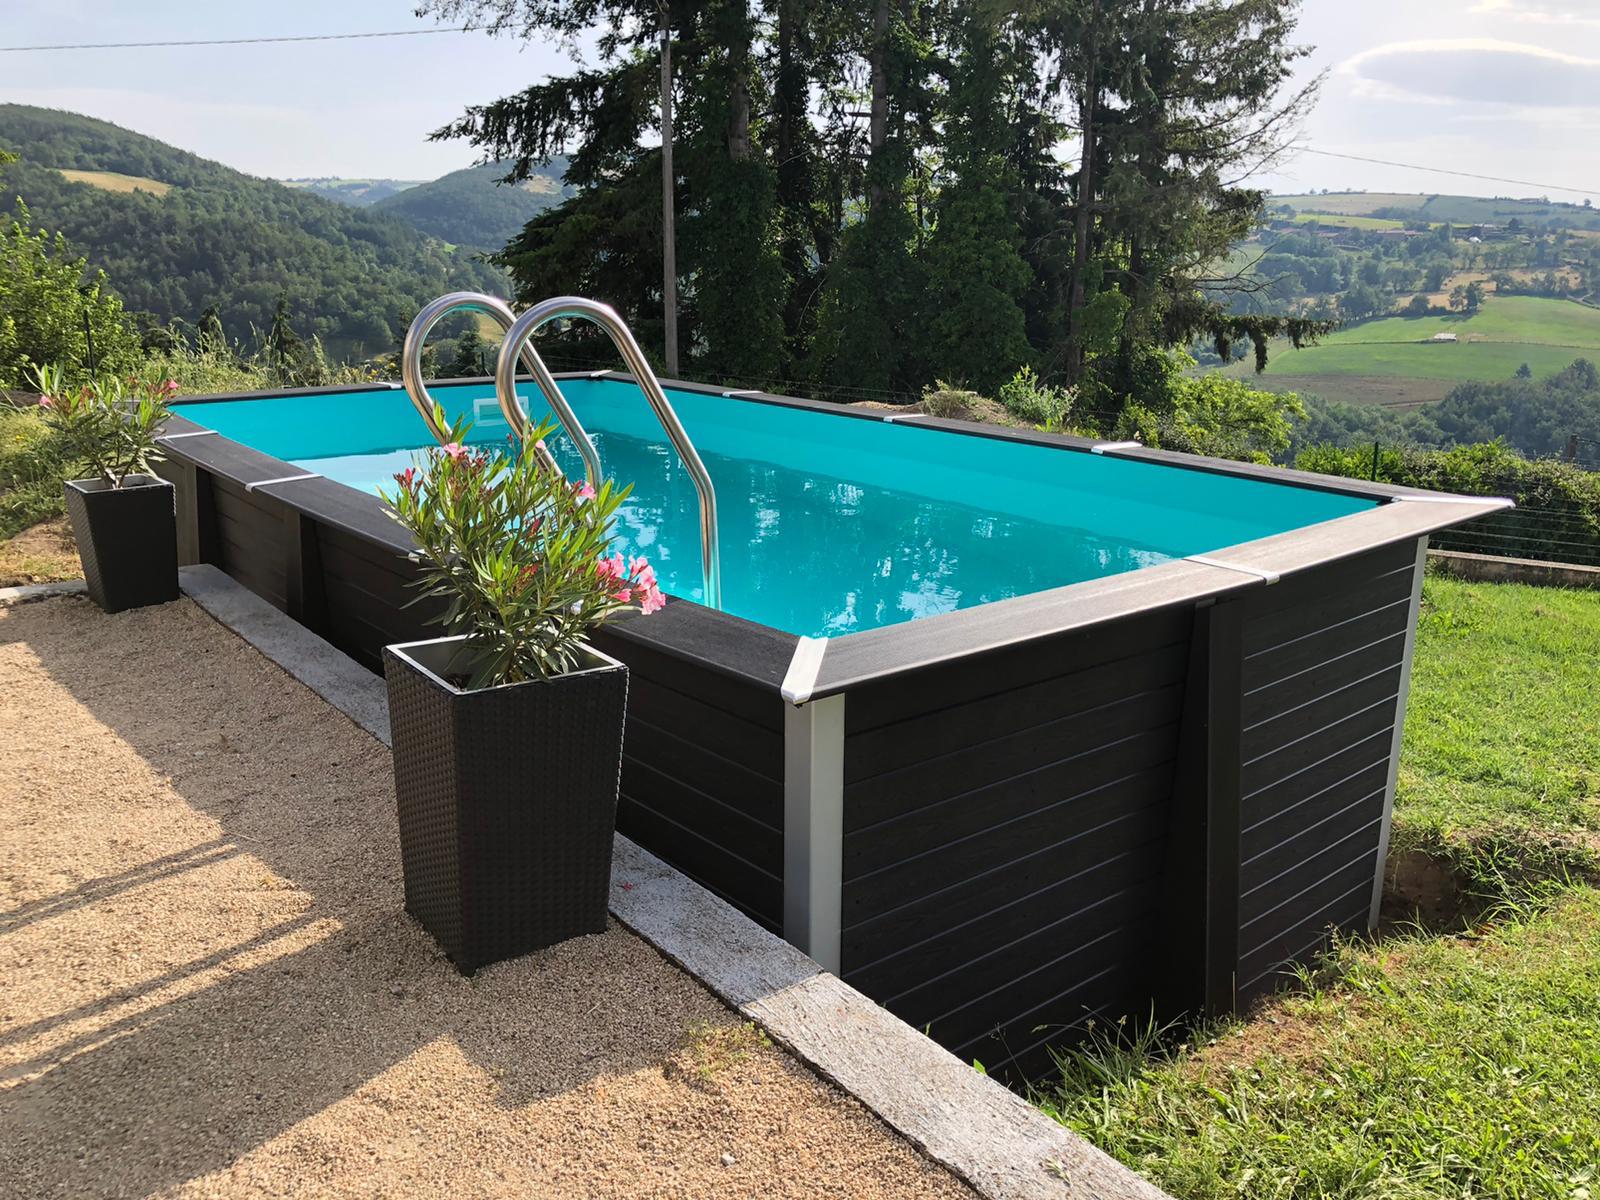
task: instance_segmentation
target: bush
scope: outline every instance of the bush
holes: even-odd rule
[[[1036,373],[1031,367],[1022,366],[1012,378],[1000,388],[997,398],[1000,404],[1015,417],[1032,424],[1058,430],[1064,425],[1072,406],[1072,392],[1068,389],[1041,384]]]
[[[174,380],[102,377],[76,387],[68,385],[66,369],[56,366],[38,368],[35,376],[41,395],[38,402],[43,418],[71,462],[83,463],[93,476],[114,488],[121,488],[130,476],[148,475],[164,455],[156,439],[168,416],[168,402],[179,387]]]
[[[0,540],[7,539],[38,522],[60,514],[63,510],[62,483],[74,469],[59,438],[45,425],[37,408],[12,408],[0,405]]]
[[[1386,449],[1379,452],[1376,473],[1371,449],[1319,446],[1306,449],[1295,458],[1298,469],[1469,495],[1508,496],[1519,506],[1434,535],[1431,543],[1440,549],[1600,565],[1600,472],[1588,471],[1568,462],[1525,459],[1497,441],[1445,450]]]
[[[950,419],[965,419],[973,416],[974,410],[982,398],[977,392],[957,388],[941,380],[924,390],[920,406],[924,415]]]
[[[32,226],[31,212],[20,204],[17,217],[0,237],[0,389],[27,387],[34,366],[50,363],[61,364],[74,384],[90,373],[89,336],[92,332],[95,369],[117,375],[136,366],[140,351],[139,342],[123,312],[122,302],[110,292],[103,272],[89,272],[84,258],[74,257],[62,236],[52,237]]]

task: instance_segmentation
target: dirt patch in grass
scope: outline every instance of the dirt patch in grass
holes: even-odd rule
[[[7,587],[77,578],[81,575],[81,568],[69,525],[65,517],[58,517],[37,524],[0,543],[0,587]]]
[[[389,751],[187,601],[107,617],[79,598],[0,606],[0,807],[0,1174],[0,1193],[31,1198],[98,1196],[848,1197],[955,1198],[973,1194],[864,1109],[766,1040],[647,944],[619,926],[461,978],[404,910]]]

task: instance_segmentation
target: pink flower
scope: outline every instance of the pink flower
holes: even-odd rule
[[[458,443],[452,442],[446,444],[441,447],[442,452],[453,460],[459,463],[463,461],[467,458],[467,451]]]
[[[623,588],[614,593],[613,597],[617,602],[625,604],[630,601],[632,594],[631,588]]]
[[[586,500],[594,498],[596,494],[595,490],[586,480],[580,484],[575,485],[578,500]]]
[[[416,475],[416,471],[414,467],[408,467],[402,472],[396,473],[394,476],[395,481],[403,488],[409,490],[413,487]]]
[[[162,386],[162,390],[169,395],[175,395],[180,389],[179,383],[174,379],[169,378]]]
[[[665,597],[658,588],[653,586],[642,590],[641,613],[647,615],[658,611],[665,606]]]
[[[602,557],[596,561],[596,571],[601,580],[607,582],[620,582],[626,578],[626,571],[623,559],[620,553],[609,557]]]
[[[49,395],[40,395],[38,399],[37,403],[40,408],[49,409],[54,407],[54,400]]]
[[[538,439],[535,444],[535,448],[539,451],[543,452],[547,450],[546,442],[542,439]]]

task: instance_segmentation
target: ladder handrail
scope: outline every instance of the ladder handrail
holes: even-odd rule
[[[459,309],[486,313],[508,332],[516,322],[515,313],[505,301],[487,294],[463,291],[439,297],[422,308],[407,330],[401,357],[402,381],[406,391],[433,436],[443,445],[448,439],[449,430],[438,423],[433,400],[422,374],[422,356],[427,336],[440,320]],[[521,362],[534,376],[556,416],[579,451],[591,486],[598,486],[602,476],[598,453],[578,418],[559,390],[541,358],[530,342],[522,348]],[[516,420],[501,402],[501,409],[519,439],[526,431],[529,421],[519,406],[515,406]],[[538,451],[541,463],[548,469],[561,473],[554,457],[547,449]]]
[[[705,606],[720,610],[720,553],[715,493],[710,475],[632,334],[614,309],[597,301],[571,295],[545,300],[520,315],[507,331],[497,363],[496,389],[501,408],[514,430],[526,429],[527,419],[516,396],[515,381],[517,358],[540,327],[554,320],[581,317],[598,325],[609,335],[690,474],[699,496]],[[542,362],[535,357],[536,367],[529,365],[551,405],[555,408],[560,391]],[[559,403],[570,410],[563,397]]]

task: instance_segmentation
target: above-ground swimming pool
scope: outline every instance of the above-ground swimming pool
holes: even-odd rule
[[[668,394],[716,484],[721,542],[721,612],[704,608],[698,504],[692,483],[631,379],[612,375],[557,377],[595,442],[606,474],[635,487],[618,520],[618,549],[650,556],[673,603],[649,618],[622,617],[596,638],[633,673],[618,827],[960,1054],[1024,1075],[1089,1018],[1223,1010],[1273,987],[1285,965],[1315,952],[1331,928],[1365,928],[1376,912],[1426,534],[1493,510],[1496,503],[931,418],[669,383]],[[178,484],[184,560],[212,562],[371,667],[382,645],[429,635],[426,607],[411,605],[409,542],[375,497],[431,438],[403,390],[385,386],[197,399],[177,405],[162,472]],[[476,420],[473,441],[502,441],[509,431],[485,381],[433,385],[448,413]],[[550,445],[574,479],[581,461],[558,430]],[[536,418],[546,410],[531,388],[523,400]]]
[[[835,637],[1147,567],[1374,508],[1375,499],[1101,455],[1061,455],[1054,447],[1012,441],[952,437],[948,432],[874,420],[840,420],[833,414],[673,389],[668,395],[706,464],[719,497],[724,611],[795,635]],[[404,397],[387,390],[250,402],[195,402],[182,408],[187,418],[302,469],[371,494],[388,487],[432,439]],[[651,556],[667,594],[702,602],[698,493],[633,384],[581,377],[561,385],[598,448],[606,475],[635,489],[619,513],[615,546],[625,553]],[[451,418],[475,421],[472,443],[504,443],[508,432],[489,384],[434,389]],[[583,461],[559,429],[549,440],[564,471],[581,479]],[[550,416],[535,387],[519,389],[533,419]]]

